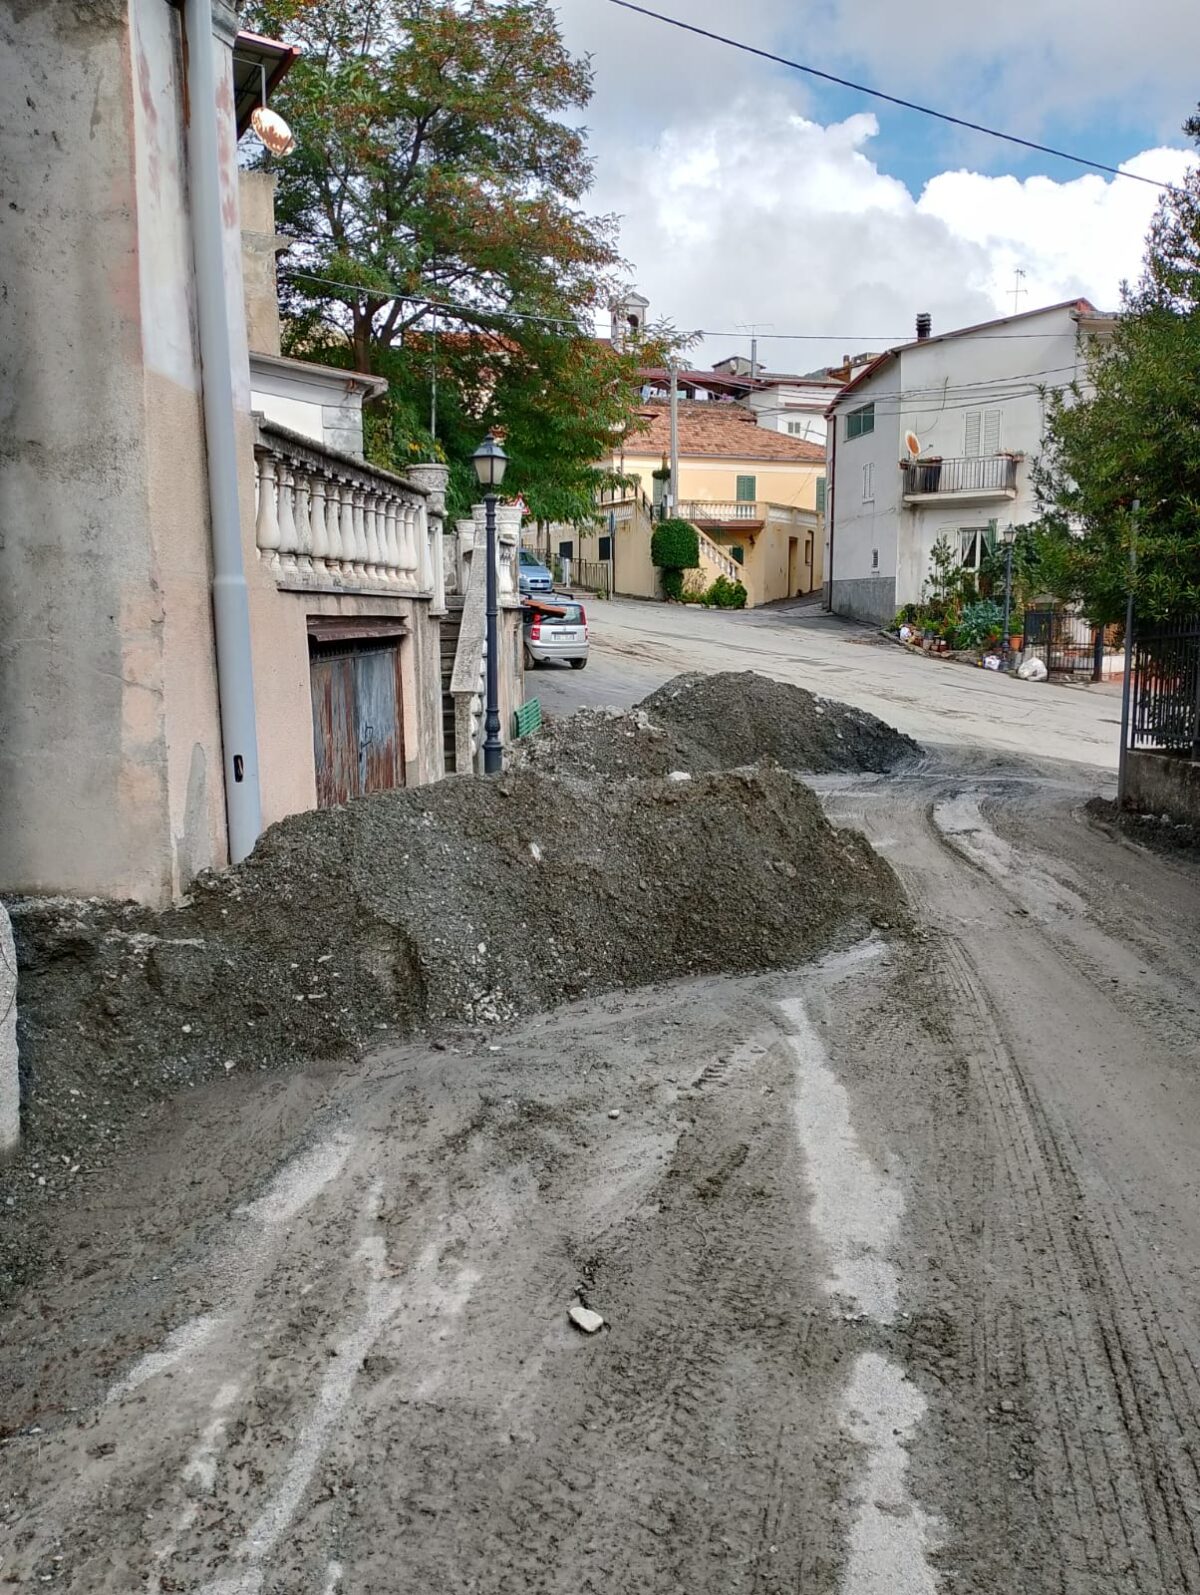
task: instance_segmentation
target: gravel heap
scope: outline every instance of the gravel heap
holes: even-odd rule
[[[21,1150],[0,1168],[0,1208],[13,1217],[80,1190],[151,1102],[234,1072],[300,1068],[389,1039],[492,1028],[577,997],[710,972],[737,973],[796,965],[872,926],[905,922],[902,892],[889,867],[854,833],[833,830],[811,791],[782,767],[712,768],[797,749],[807,723],[831,733],[828,751],[808,749],[809,766],[878,767],[913,746],[866,717],[751,675],[712,678],[711,703],[693,678],[681,677],[632,714],[583,713],[533,739],[509,774],[494,781],[463,777],[293,817],[271,828],[243,866],[197,880],[187,903],[163,912],[97,900],[27,899],[10,904],[20,966],[19,1017],[24,1106]],[[34,1255],[17,1226],[0,1226],[0,1273],[11,1287]],[[790,737],[770,725],[770,704],[783,704],[795,723]],[[766,747],[751,746],[758,725]]]
[[[695,772],[736,769],[763,761],[806,773],[887,772],[920,755],[920,746],[871,714],[752,672],[686,675],[677,676],[628,712],[585,710],[547,725],[539,735],[518,746],[516,757],[523,767],[561,774],[654,777],[677,771]]]

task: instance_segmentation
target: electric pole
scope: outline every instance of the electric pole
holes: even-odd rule
[[[670,367],[671,384],[670,389],[670,468],[669,495],[669,513],[672,517],[677,513],[679,478],[678,401],[678,364],[676,359],[672,357]]]

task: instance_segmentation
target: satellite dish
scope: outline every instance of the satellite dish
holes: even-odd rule
[[[256,106],[251,116],[251,126],[265,147],[274,155],[281,156],[288,154],[295,147],[296,141],[292,131],[282,116],[264,104]]]
[[[905,445],[911,457],[915,459],[919,457],[921,453],[921,444],[920,440],[915,433],[910,431],[905,434]]]

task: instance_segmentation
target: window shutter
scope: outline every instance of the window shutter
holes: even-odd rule
[[[864,502],[873,500],[874,496],[873,484],[874,470],[874,462],[866,462],[863,467],[863,498]]]
[[[983,453],[990,456],[998,454],[1001,444],[1001,433],[1002,411],[998,409],[984,411],[983,438]]]
[[[736,498],[738,502],[754,502],[757,496],[756,487],[756,477],[751,475],[738,475],[736,486]]]
[[[817,513],[822,514],[826,513],[827,482],[827,478],[823,476],[816,480],[816,507]]]
[[[982,423],[982,412],[975,410],[965,412],[964,454],[968,457],[978,457],[981,449]]]

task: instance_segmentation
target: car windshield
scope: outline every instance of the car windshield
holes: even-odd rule
[[[540,560],[530,552],[522,549],[519,553],[519,561],[520,565],[540,569],[544,568]]]

